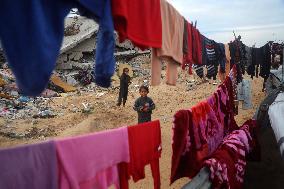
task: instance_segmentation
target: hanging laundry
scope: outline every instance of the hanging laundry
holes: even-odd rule
[[[192,55],[193,63],[196,64],[202,64],[202,40],[203,40],[201,35],[199,31],[199,30],[194,27],[191,27],[192,39]]]
[[[220,85],[215,93],[205,101],[203,101],[189,110],[181,110],[176,113],[174,117],[173,136],[173,142],[172,147],[173,151],[172,158],[171,179],[171,183],[182,177],[187,177],[191,178],[195,176],[201,168],[203,160],[211,155],[222,141],[224,137],[234,130],[238,128],[234,119],[233,104],[233,92],[231,80],[227,77],[223,84]]]
[[[226,65],[226,58],[225,49],[225,45],[222,43],[216,43],[216,47],[217,59],[219,63],[220,67],[220,71],[221,73],[225,73],[226,69],[225,71],[226,67],[225,69]]]
[[[220,64],[220,70],[219,75],[222,81],[225,79],[225,69],[226,59],[225,52],[225,48],[224,44],[218,43],[217,43],[213,40],[211,40],[205,37],[206,36],[201,36],[200,41],[201,39],[202,58],[202,62],[203,66],[206,66],[207,70],[207,78],[215,80],[218,72],[218,67]]]
[[[189,74],[192,74],[192,64],[202,65],[202,37],[199,31],[199,30],[192,26],[192,24],[188,22],[184,19],[184,41],[183,60],[182,67],[184,70],[187,65],[189,69]]]
[[[159,85],[161,81],[161,67],[162,61],[166,62],[168,66],[171,64],[167,71],[167,84],[171,85],[175,85],[177,80],[177,68],[182,64],[183,60],[183,40],[184,24],[184,20],[182,16],[176,11],[176,9],[165,0],[160,0],[161,6],[162,28],[162,48],[153,48],[151,54],[152,58],[151,62],[152,68],[151,80],[152,85]]]
[[[203,65],[194,65],[193,67],[195,72],[199,78],[204,78],[204,69]]]
[[[235,66],[235,63],[239,61],[239,52],[236,46],[235,42],[230,41],[232,42],[229,43],[230,56],[231,58],[230,63],[230,67],[231,69],[234,64]]]
[[[283,61],[283,44],[273,43],[272,42],[271,51],[272,56],[271,58],[271,62],[273,67],[277,69],[280,63],[281,65]],[[276,60],[277,55],[278,56],[280,56],[279,59],[280,60]]]
[[[122,42],[127,38],[131,40],[136,46],[142,49],[145,49],[149,47],[157,48],[161,48],[162,44],[162,30],[161,9],[160,0],[143,1],[139,0],[127,0],[129,1],[121,0],[111,0],[112,4],[112,14],[113,16],[115,29],[118,33],[119,37],[119,41]]]
[[[190,23],[189,24],[185,18],[184,19],[184,27],[183,44],[183,58],[182,69],[185,70],[187,66],[188,68],[188,73],[191,74],[192,74],[192,70],[191,68],[193,60],[192,55],[193,44],[192,43],[192,25]]]
[[[238,83],[242,81],[243,77],[242,75],[245,74],[246,58],[246,56],[245,47],[239,37],[232,42],[229,43],[230,56],[231,58],[230,65],[231,69],[236,63],[236,68],[238,73],[237,77],[237,81]]]
[[[106,189],[114,184],[117,189],[119,188],[119,177],[117,164],[124,162],[129,162],[129,153],[128,132],[126,127],[121,128],[88,135],[64,139],[56,141],[57,156],[58,160],[58,165],[59,187],[62,189],[82,189],[80,188],[89,189],[95,188]]]
[[[230,67],[230,62],[231,58],[230,54],[229,45],[227,44],[225,44],[225,52],[226,60],[226,64],[225,68],[226,76],[228,76],[231,68]]]
[[[269,117],[272,129],[273,129],[277,143],[278,143],[280,149],[280,153],[283,160],[284,158],[284,126],[283,128],[284,119],[283,114],[284,116],[284,93],[279,93],[277,96],[277,97],[274,102],[270,105],[268,112]]]
[[[219,45],[220,51],[223,57],[220,60],[219,77],[219,78],[222,83],[225,79],[227,75],[228,76],[230,71],[230,67],[229,60],[230,62],[230,57],[228,56],[229,52],[226,52],[229,50],[229,46],[227,44],[223,44],[219,43]]]
[[[261,52],[263,55],[263,60],[260,65],[260,71],[259,75],[266,80],[269,76],[271,67],[271,44],[267,43],[267,44],[260,48],[262,52]]]
[[[252,94],[251,81],[249,80],[243,80],[242,82],[238,84],[237,88],[238,88],[237,98],[239,101],[243,101],[242,105],[242,109],[244,110],[251,109],[252,107]]]
[[[260,48],[252,48],[251,54],[252,58],[252,64],[248,67],[247,72],[250,76],[251,74],[251,78],[253,78],[253,76],[254,76],[258,77],[259,73],[258,75],[258,68],[260,64],[263,64],[263,60],[264,60],[262,52]]]
[[[214,153],[211,157],[204,162],[204,165],[210,169],[210,179],[212,183],[212,189],[241,189],[243,185],[246,166],[246,159],[249,153],[250,153],[257,147],[256,130],[256,121],[249,120],[239,129],[234,131],[226,137],[218,149]]]
[[[150,164],[153,178],[154,180],[154,189],[160,189],[160,183],[159,159],[161,156],[161,138],[160,121],[152,121],[154,122],[149,122],[141,124],[134,126],[129,126],[128,129],[130,161],[129,163],[120,163],[120,181],[122,189],[129,189],[128,182],[131,175],[134,181],[135,182],[141,179],[145,179],[145,173],[144,169],[146,165]]]
[[[206,38],[205,36],[201,35],[200,40],[201,40],[201,44],[202,60],[202,65],[195,65],[193,66],[195,71],[198,76],[202,79],[204,78],[204,66],[207,65],[208,61],[206,50],[206,42],[205,38]]]
[[[271,59],[270,44],[268,43],[262,47],[258,48],[252,48],[251,54],[252,56],[252,65],[248,67],[248,69],[247,71],[250,76],[251,74],[251,77],[255,76],[258,77],[258,75],[259,75],[266,80],[269,77],[271,64]],[[258,69],[260,66],[260,72],[258,73],[259,70]]]
[[[57,189],[57,172],[56,151],[54,142],[47,142],[35,144],[0,150],[0,189],[13,189],[17,188],[26,189]]]
[[[100,25],[98,36],[98,41],[96,51],[96,56],[95,79],[96,83],[101,86],[106,87],[110,86],[111,78],[114,72],[115,63],[113,54],[114,48],[114,39],[110,0],[101,1],[97,0],[92,1],[84,0],[79,1],[73,0],[68,1],[60,0],[43,1],[43,0],[16,1],[2,0],[0,8],[0,39],[7,58],[9,65],[16,77],[18,87],[23,95],[34,96],[40,95],[47,85],[51,74],[55,66],[57,57],[58,56],[63,37],[64,29],[64,18],[69,12],[71,8],[76,7],[86,15],[98,21]],[[7,24],[7,19],[10,22]]]
[[[246,66],[246,70],[249,75],[252,75],[250,74],[249,73],[249,68],[250,68],[253,66],[252,63],[253,65],[252,60],[252,47],[245,46],[246,56],[247,62]]]
[[[184,56],[190,51],[188,50],[192,48],[192,42],[191,44],[192,39],[192,35],[189,35],[189,32],[191,32],[191,28],[190,27],[189,29],[188,23],[189,25],[188,21],[184,18],[184,26],[183,41],[183,52]],[[191,24],[190,26],[191,27]],[[191,56],[192,58],[192,55]]]

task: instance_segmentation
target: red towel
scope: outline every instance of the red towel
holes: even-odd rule
[[[192,39],[193,43],[193,47],[192,51],[193,55],[192,54],[193,62],[195,64],[201,65],[202,63],[202,46],[201,35],[198,29],[197,29],[193,27],[192,26],[192,31],[193,35]]]
[[[192,25],[185,20],[186,24],[185,25],[187,32],[187,42],[186,40],[187,44],[187,52],[184,53],[184,57],[182,67],[182,69],[186,69],[185,68],[188,64],[189,70],[188,69],[189,74],[192,74],[192,67],[191,69],[193,62],[193,55],[192,51],[193,53],[193,49],[192,32]]]
[[[128,183],[128,179],[132,176],[135,183],[136,182],[141,179],[145,179],[145,174],[144,167],[149,164],[150,164],[154,181],[154,189],[160,189],[160,180],[159,163],[159,159],[161,155],[161,132],[160,125],[159,121],[149,122],[140,124],[135,126],[128,127],[128,131],[130,156],[130,163],[123,163],[119,165],[121,189],[129,189]]]
[[[127,38],[131,40],[135,45],[142,49],[145,49],[149,47],[161,48],[162,42],[162,28],[161,13],[160,0],[112,0],[112,11],[115,29],[118,33],[119,37],[119,41],[122,42]]]

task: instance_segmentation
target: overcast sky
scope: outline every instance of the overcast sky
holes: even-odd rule
[[[189,21],[193,21],[197,20],[197,28],[206,36],[216,41],[226,43],[233,39],[233,29],[236,33],[236,35],[241,35],[244,43],[250,46],[256,43],[258,47],[263,45],[270,40],[284,40],[284,0],[167,0]]]

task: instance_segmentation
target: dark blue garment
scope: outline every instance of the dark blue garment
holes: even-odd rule
[[[55,66],[57,57],[58,56],[64,33],[64,19],[71,9],[76,7],[84,11],[88,11],[90,16],[99,22],[100,26],[96,54],[97,63],[95,71],[95,79],[97,84],[104,87],[110,86],[110,78],[114,72],[114,66],[115,64],[113,54],[114,47],[113,24],[111,14],[110,0],[79,0],[81,1],[70,0],[1,0],[0,11],[0,39],[7,58],[9,65],[16,77],[17,84],[21,93],[27,96],[37,96],[44,90],[48,83],[51,74]]]
[[[26,189],[57,189],[58,184],[57,169],[56,149],[55,145],[56,144],[52,141],[42,143],[29,145],[12,148],[0,150],[0,189],[13,189],[17,188]]]
[[[79,0],[80,4],[84,6],[89,12],[84,11],[86,10],[81,10],[80,13],[84,12],[83,15],[92,18],[99,23],[100,27],[98,33],[98,39],[96,47],[96,60],[94,65],[95,73],[94,71],[95,81],[96,84],[102,87],[109,87],[111,84],[111,77],[113,76],[115,69],[114,49],[115,44],[114,35],[114,28],[111,10],[111,0]]]
[[[205,44],[207,56],[209,61],[209,65],[214,65],[217,59],[216,54],[215,45],[215,41],[211,40],[207,38],[205,38]]]
[[[208,61],[206,49],[206,40],[207,38],[205,36],[201,35],[202,47],[202,65],[207,65]]]
[[[217,52],[218,59],[220,67],[220,71],[223,73],[225,73],[226,60],[225,49],[225,45],[222,43],[216,43],[217,49],[218,49]]]

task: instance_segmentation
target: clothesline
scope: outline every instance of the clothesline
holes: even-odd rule
[[[210,180],[210,171],[207,167],[203,167],[193,179],[189,182],[184,185],[181,189],[210,189],[212,185],[212,184]],[[259,107],[258,107],[254,114],[252,118],[254,120],[256,120],[258,112]]]
[[[216,72],[216,65],[224,65],[224,44],[218,43],[205,37],[195,28],[169,3],[165,0],[153,0],[149,1],[131,0],[127,3],[123,0],[108,0],[100,1],[96,0],[90,1],[85,0],[77,1],[73,0],[67,1],[58,0],[44,1],[30,0],[26,2],[17,3],[9,0],[2,0],[0,10],[0,39],[9,64],[15,76],[18,87],[21,93],[28,96],[37,96],[44,90],[48,83],[52,72],[54,70],[61,43],[63,38],[64,19],[73,7],[78,8],[79,12],[83,15],[93,19],[99,23],[100,27],[98,33],[96,52],[96,62],[94,68],[94,76],[96,84],[103,87],[109,87],[111,84],[111,77],[114,73],[115,69],[114,50],[114,30],[118,32],[120,42],[128,39],[137,47],[143,50],[148,48],[152,48],[152,84],[157,85],[160,83],[161,71],[160,57],[168,62],[167,75],[167,83],[171,85],[175,85],[177,74],[177,67],[181,65],[194,64],[201,66],[205,65],[212,70],[213,76]],[[231,60],[232,64],[238,64],[242,57],[236,59],[232,56]],[[189,45],[187,49],[183,46],[184,36]],[[239,46],[240,41],[236,40],[233,45]],[[236,55],[240,52],[233,51],[232,55]],[[224,72],[224,66],[221,66],[222,72]],[[5,24],[9,19],[9,25]],[[164,59],[165,56],[171,59]],[[208,62],[205,57],[209,58]],[[37,5],[33,4],[36,1]],[[142,9],[143,14],[140,13]]]

